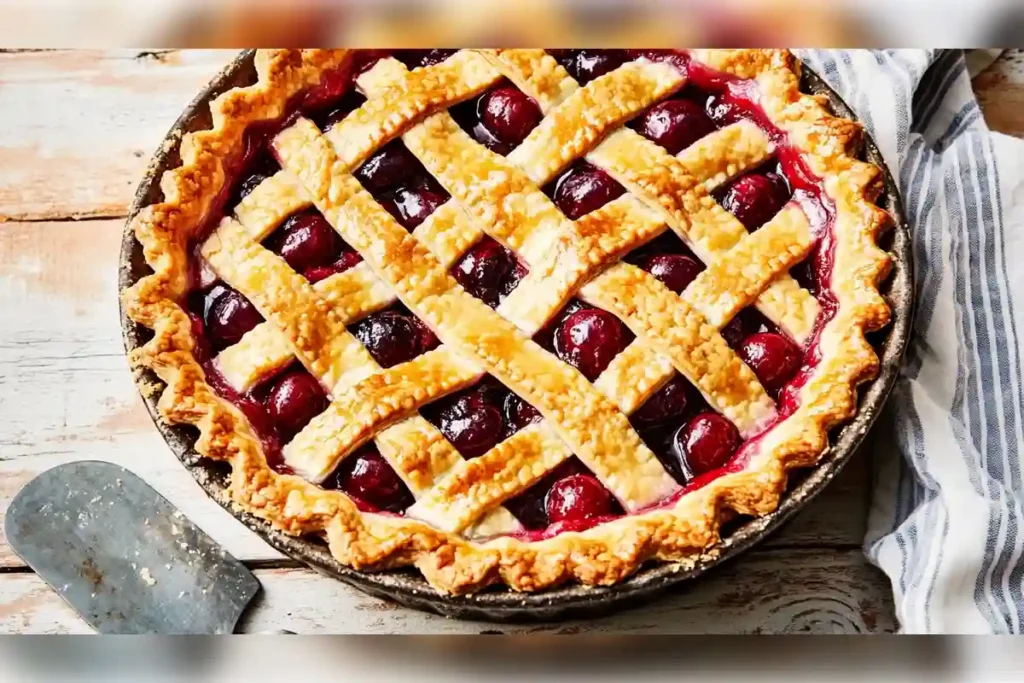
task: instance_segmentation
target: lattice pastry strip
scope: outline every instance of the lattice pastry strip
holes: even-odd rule
[[[742,224],[716,201],[678,159],[666,153],[664,149],[629,129],[620,129],[587,155],[587,160],[602,168],[651,208],[659,211],[669,225],[705,263],[715,263],[748,234]],[[782,273],[768,288],[777,290],[762,299],[760,295],[755,303],[767,317],[799,342],[804,343],[809,339],[820,310],[817,300],[803,289],[789,286],[790,275]]]
[[[475,52],[464,50],[456,53],[440,64],[430,68],[407,71],[403,68],[389,80],[389,87],[377,97],[371,99],[325,133],[342,164],[349,168],[357,167],[383,145],[400,134],[410,122],[439,109],[445,109],[460,101],[481,93],[500,80],[501,74]],[[395,60],[384,60],[401,65]]]
[[[216,358],[217,367],[230,385],[243,394],[258,382],[286,366],[295,356],[292,345],[287,337],[272,322],[263,322],[245,335],[238,343],[223,350]],[[396,300],[394,294],[380,281],[366,264],[361,263],[348,270],[313,284],[313,289],[337,317],[340,324],[346,326],[372,313],[392,305]],[[338,381],[343,385],[354,384],[374,372],[374,363],[350,368]]]
[[[759,229],[742,237],[733,248],[714,261],[687,287],[682,296],[690,305],[699,308],[710,324],[720,329],[773,282],[806,257],[815,242],[806,214],[794,203],[790,203],[766,224]]]
[[[496,313],[461,289],[431,254],[391,218],[354,179],[310,121],[301,120],[274,139],[275,148],[285,167],[294,171],[315,201],[322,214],[395,290],[406,305],[433,329],[445,344],[479,363],[490,373],[540,410],[565,442],[630,510],[666,496],[676,485],[629,425],[625,417],[578,373],[550,355]],[[336,461],[334,453],[349,446],[344,443],[315,443],[300,434],[286,449],[286,461],[296,457],[304,462]],[[618,481],[614,472],[628,470],[638,474],[630,482]],[[329,434],[343,428],[337,424],[315,426]]]
[[[634,333],[648,341],[657,351],[671,359],[674,366],[704,394],[737,428],[744,437],[754,434],[775,415],[775,406],[751,370],[740,360],[713,326],[701,314],[649,273],[629,264],[617,263],[583,287],[581,294],[586,301],[591,301],[620,317]]]
[[[547,424],[541,423],[527,426],[480,457],[460,462],[451,473],[406,511],[408,516],[425,521],[442,530],[454,533],[461,531],[478,519],[482,511],[499,505],[519,492],[524,491],[572,454],[569,448]]]
[[[298,473],[308,480],[318,483],[325,479],[345,456],[369,440],[385,427],[409,415],[425,404],[471,385],[481,378],[480,367],[447,347],[441,346],[412,360],[371,375],[361,382],[336,395],[328,409],[313,419],[283,450],[286,462]],[[323,457],[329,445],[330,457]]]
[[[599,240],[603,238],[607,241],[611,236],[611,231],[606,227],[602,230],[600,226],[601,225],[597,224],[593,227],[598,228],[592,232],[590,236],[592,242],[594,239]],[[659,223],[659,221],[652,221],[648,220],[647,229],[650,234],[647,235],[646,238],[647,239],[656,234],[662,227]],[[451,218],[446,220],[446,222],[454,227],[458,228],[458,219],[459,215],[454,208],[449,210]],[[540,253],[545,254],[558,253],[558,251],[550,249],[551,244],[547,244],[542,248],[536,251]],[[549,273],[544,273],[544,275],[548,275],[550,277],[550,272],[555,272],[572,271],[572,268],[566,268],[564,262],[563,264],[559,264],[563,267],[560,269],[549,268]],[[598,257],[594,259],[593,266],[603,262],[600,257],[602,251],[614,251],[606,247],[605,249],[598,249],[597,251]],[[430,117],[428,120],[429,121],[443,118],[448,116],[445,114],[438,114]],[[473,520],[471,517],[466,517],[463,514],[463,519],[460,519],[459,524],[465,524]],[[535,187],[528,185],[523,187],[525,192],[535,191]],[[557,234],[560,233],[564,234],[565,232],[564,225],[562,226],[558,226],[563,228],[561,231],[549,230],[548,233],[553,233]],[[570,280],[569,286],[565,289],[570,292],[571,290],[577,283]],[[552,170],[549,172],[555,173],[559,170],[556,166],[549,164],[549,166]],[[646,217],[650,217],[650,212],[643,213],[638,213],[638,215]],[[581,271],[581,275],[588,272],[586,268],[579,268],[578,271]],[[529,240],[523,239],[522,241],[524,244],[523,248],[525,248],[528,243],[529,245]],[[620,213],[620,217],[625,218],[629,218],[628,214]],[[739,426],[742,429],[748,428],[745,424],[741,422]],[[456,132],[452,131],[452,136],[458,136],[461,131]],[[573,235],[577,237],[581,234],[575,230],[571,232],[575,234]],[[587,250],[583,249],[576,253],[587,253]],[[578,244],[581,243],[578,239],[573,241],[574,244]],[[612,207],[611,212],[614,216],[615,208],[618,207]],[[564,223],[564,218],[560,217],[560,211],[558,218]],[[561,301],[556,301],[554,305],[561,305]],[[425,503],[422,507],[425,509],[430,508]],[[645,107],[650,103],[646,101],[642,106]],[[414,128],[425,128],[425,126],[415,126]],[[591,143],[597,136],[591,136]],[[469,470],[471,473],[474,469],[470,466]],[[436,224],[444,225],[444,222],[439,222]],[[539,232],[533,234],[539,234],[543,235],[545,233]],[[444,219],[444,214],[442,214],[440,219]],[[636,246],[634,245],[627,245],[627,251],[629,246]],[[471,142],[471,146],[476,144]],[[632,231],[622,231],[628,233]],[[535,238],[534,243],[538,242]],[[587,244],[586,242],[582,242],[583,244]],[[453,481],[457,481],[456,477]],[[451,121],[452,125],[455,124]],[[503,494],[504,495],[508,495],[507,493]],[[591,265],[590,263],[585,265]],[[484,462],[488,462],[486,459]],[[469,467],[464,465],[463,467]],[[608,226],[607,222],[605,225]],[[465,233],[465,230],[462,232]],[[579,151],[583,151],[582,149]]]
[[[749,122],[739,122],[715,132],[680,153],[675,160],[662,148],[627,129],[619,129],[587,154],[587,160],[602,168],[664,215],[669,225],[707,263],[715,260],[719,252],[732,246],[745,232],[741,224],[705,193],[699,192],[693,185],[693,178],[700,179],[707,192],[768,158],[772,151],[770,142],[757,126]],[[538,102],[545,114],[572,95],[579,86],[551,56],[538,50],[501,50],[484,52],[502,73]],[[754,302],[766,317],[802,344],[808,340],[820,310],[816,300],[787,275],[782,275]],[[509,158],[513,160],[528,143],[540,150],[552,142],[548,133],[539,126]],[[689,220],[673,209],[679,197],[691,197],[697,202],[687,207],[693,214]],[[677,182],[668,187],[659,186],[660,173],[668,171]],[[629,170],[644,169],[643,182],[638,184]],[[691,236],[690,221],[697,224],[698,234]],[[568,125],[585,125],[585,121],[575,121]],[[712,241],[712,235],[722,242]]]
[[[497,311],[529,335],[539,330],[594,270],[662,232],[661,221],[651,221],[649,215],[633,217],[610,208],[609,220],[623,220],[617,231],[596,224],[572,224],[538,187],[555,175],[568,160],[554,161],[551,148],[537,150],[545,176],[535,178],[506,159],[488,152],[469,137],[446,112],[437,112],[401,135],[408,148],[458,201],[462,209],[491,236],[517,253],[530,267],[530,273]],[[568,109],[564,116],[579,116],[582,110],[590,108],[589,123],[560,155],[572,154],[572,146],[584,148],[627,119],[682,85],[683,81],[678,72],[664,65],[636,64],[611,72],[564,103]],[[395,60],[383,60],[357,80],[360,87],[370,98],[384,96],[393,81],[403,76],[404,67]],[[607,90],[620,94],[597,107],[594,93]],[[547,126],[554,114],[539,125]]]
[[[272,176],[263,181],[238,203],[234,210],[235,219],[244,226],[250,239],[256,242],[262,241],[290,215],[313,205],[311,200],[291,175],[284,171],[279,171]]]
[[[381,431],[373,439],[380,452],[408,486],[417,501],[421,500],[449,473],[465,462],[458,452],[437,428],[420,415],[414,414]],[[517,519],[499,503],[490,505],[472,520],[474,522],[483,517],[477,526],[466,534],[470,537],[494,535],[511,532],[521,527]]]
[[[572,93],[557,106],[543,111],[545,117],[520,145],[508,155],[508,161],[523,170],[530,179],[539,184],[543,184],[593,147],[612,130],[618,129],[629,118],[648,108],[651,104],[679,90],[685,83],[685,76],[669,64],[640,61],[627,64],[598,78]]]
[[[573,226],[537,187],[565,166],[542,122],[528,138],[544,141],[530,148],[549,160],[532,166],[547,174],[530,179],[509,163],[516,151],[507,160],[488,151],[469,137],[446,112],[437,112],[401,135],[408,148],[460,203],[474,221],[494,237],[517,251],[531,267],[531,273],[499,307],[497,312],[531,335],[547,322],[577,287],[611,260],[659,233],[664,224],[658,215],[629,197],[619,201],[609,215],[619,217],[617,242],[610,239],[614,233],[598,223],[592,227],[599,239],[589,239],[579,231],[582,220]],[[741,433],[750,434],[774,414],[773,403],[755,378],[719,335],[715,335],[713,365],[706,369],[692,362],[684,350],[670,355],[679,371],[698,386],[716,409],[729,417],[736,416]],[[580,102],[589,102],[592,91],[616,82],[612,77],[623,71],[622,81],[637,89],[646,84],[643,94],[628,102],[639,110],[654,102],[659,91],[657,78],[621,68],[577,91],[579,97],[569,97],[564,103],[563,125],[585,130],[573,151],[581,154],[607,130],[615,129],[596,148],[607,146],[609,140],[621,135],[622,107],[584,119]],[[402,66],[391,63],[376,67],[360,77],[359,86],[371,97],[387,92],[385,79],[401,73]],[[617,299],[620,303],[617,310],[629,310],[631,304],[622,302],[620,291],[597,292],[595,287],[609,287],[617,281],[598,278],[598,284],[586,289],[594,299]],[[734,380],[737,388],[724,386],[727,379],[703,377],[705,369],[716,375],[718,369],[741,368],[744,374]],[[694,311],[701,321],[700,330],[714,335],[716,330]],[[695,344],[708,343],[691,336]],[[751,290],[748,277],[745,291]]]
[[[676,370],[669,357],[659,354],[645,339],[637,339],[615,357],[595,381],[595,387],[614,400],[622,412],[628,415],[639,409],[648,398],[674,376]]]
[[[298,358],[325,387],[332,388],[339,384],[348,385],[356,375],[365,375],[367,365],[374,362],[369,353],[346,329],[344,320],[333,311],[303,276],[293,271],[283,259],[250,238],[249,232],[242,224],[231,218],[225,218],[201,248],[201,255],[224,281],[245,295],[266,319],[283,332]]]

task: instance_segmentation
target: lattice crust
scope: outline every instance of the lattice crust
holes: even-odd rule
[[[344,168],[327,141],[310,121],[302,120],[276,137],[273,146],[284,167],[295,172],[315,200],[318,209],[350,245],[359,250],[382,279],[392,285],[401,300],[434,330],[443,343],[476,362],[537,408],[549,423],[629,510],[651,504],[669,493],[676,486],[654,455],[635,434],[624,416],[580,374],[556,359],[495,312],[462,290],[430,252],[392,219]],[[359,444],[355,442],[303,438],[312,429],[340,429],[322,425],[333,417],[330,411],[319,417],[285,449],[286,462],[303,467],[310,460],[329,465]],[[617,475],[622,472],[634,473],[628,480]]]
[[[674,157],[621,124],[685,85],[685,76],[667,64],[636,60],[582,86],[542,50],[462,50],[438,65],[409,72],[397,59],[383,59],[356,81],[368,101],[325,134],[301,117],[272,142],[283,169],[254,189],[202,244],[201,255],[218,276],[245,295],[267,319],[214,361],[225,380],[242,393],[297,359],[330,390],[332,404],[284,447],[284,457],[300,476],[272,472],[242,413],[211,391],[195,358],[188,317],[179,306],[188,282],[187,246],[224,185],[224,170],[250,122],[280,118],[286,101],[348,62],[348,51],[258,51],[256,85],[228,91],[211,104],[213,127],[182,139],[181,166],[163,177],[164,200],[142,210],[131,224],[155,273],[123,292],[127,315],[156,333],[131,359],[167,383],[159,407],[167,420],[199,426],[198,452],[232,463],[231,500],[290,534],[324,534],[339,561],[369,569],[415,564],[438,589],[465,593],[499,581],[519,590],[534,590],[572,578],[590,584],[613,584],[648,559],[682,561],[713,550],[722,509],[757,515],[775,509],[789,468],[813,464],[827,446],[827,430],[855,412],[856,385],[876,372],[877,360],[863,333],[886,324],[889,312],[876,287],[889,259],[874,243],[888,216],[872,204],[879,190],[880,169],[852,159],[861,135],[858,124],[829,116],[820,99],[798,93],[798,62],[786,51],[700,51],[691,56],[710,67],[756,82],[766,114],[801,154],[835,206],[832,289],[839,308],[816,337],[821,360],[800,390],[799,408],[746,448],[744,468],[642,513],[678,488],[626,419],[679,371],[748,437],[776,419],[774,403],[718,332],[745,306],[752,304],[793,338],[807,344],[819,318],[820,304],[786,273],[816,245],[807,217],[795,202],[750,235],[708,193],[773,155],[775,146],[755,124],[743,122],[718,130]],[[632,514],[589,529],[530,542],[514,535],[520,524],[502,505],[575,453]],[[417,408],[477,381],[487,372],[541,411],[543,417],[478,458],[465,460]],[[530,340],[573,295],[616,314],[637,337],[592,383]],[[409,235],[350,174],[382,146],[398,136],[452,197]],[[487,90],[504,77],[538,102],[545,118],[507,158],[489,152],[456,126],[446,109]],[[261,243],[289,214],[314,207],[366,261],[312,286]],[[370,438],[413,493],[415,502],[403,517],[361,513],[346,495],[314,486]],[[399,300],[434,330],[443,345],[411,361],[383,370],[345,327]],[[466,293],[446,271],[486,233],[514,251],[530,273],[495,312]],[[578,157],[599,166],[627,188],[627,194],[574,222],[567,219],[539,189]],[[671,229],[709,266],[680,296],[619,257]]]

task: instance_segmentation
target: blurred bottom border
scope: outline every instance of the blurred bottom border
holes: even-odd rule
[[[844,681],[848,680],[945,681],[1022,680],[1024,648],[1005,637],[901,636],[835,637],[778,636],[680,637],[538,635],[534,636],[338,636],[316,637],[269,636],[221,637],[6,637],[0,640],[0,680],[10,683],[65,681],[240,681],[269,680],[414,681],[418,683],[474,681],[492,683],[525,678],[534,681],[676,681],[680,680],[773,681]]]

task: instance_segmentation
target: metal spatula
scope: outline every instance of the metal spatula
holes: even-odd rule
[[[242,612],[261,587],[256,577],[140,478],[120,466],[102,462],[88,461],[64,464],[40,474],[18,493],[6,514],[5,533],[15,552],[96,630],[102,633],[216,634],[232,632]]]

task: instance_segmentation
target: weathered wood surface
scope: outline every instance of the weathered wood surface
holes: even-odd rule
[[[497,624],[453,620],[413,611],[365,595],[337,581],[313,578],[308,570],[289,568],[255,570],[265,592],[244,617],[239,629],[250,632],[283,628],[301,633],[426,633],[435,634],[510,633],[620,633],[669,634],[692,633],[845,633],[890,632],[895,628],[885,586],[876,581],[875,570],[865,565],[858,550],[841,551],[820,549],[759,551],[723,567],[700,582],[646,604],[603,618],[547,624]],[[0,632],[82,633],[91,631],[51,589],[32,573],[10,573],[0,579]]]
[[[219,51],[145,53],[52,51],[0,54],[0,222],[0,266],[0,517],[16,491],[38,473],[65,461],[94,458],[116,462],[138,472],[237,557],[282,568],[257,570],[266,592],[242,624],[246,631],[283,628],[304,632],[469,633],[484,631],[611,632],[695,632],[890,631],[895,625],[886,577],[866,563],[858,548],[863,535],[869,488],[865,453],[858,455],[842,475],[788,525],[766,543],[661,600],[601,619],[539,627],[456,622],[398,607],[293,565],[204,495],[156,432],[133,384],[123,356],[117,308],[116,267],[123,216],[150,154],[182,109],[231,56]],[[90,629],[14,555],[0,534],[0,632],[86,632]],[[993,128],[1024,136],[1024,57],[1012,52],[977,79],[985,112]]]
[[[56,51],[0,53],[0,211],[0,218],[19,220],[63,219],[103,216],[123,216],[149,158],[184,107],[230,59],[232,52],[211,50],[152,53],[135,51],[94,52]]]

